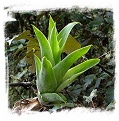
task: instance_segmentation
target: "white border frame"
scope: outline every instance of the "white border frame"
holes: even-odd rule
[[[70,0],[36,0],[32,1],[16,0],[4,0],[1,3],[2,8],[0,8],[0,15],[3,16],[0,22],[1,32],[0,34],[2,39],[1,38],[0,49],[0,56],[1,58],[0,63],[1,67],[0,69],[2,79],[1,77],[0,80],[0,95],[1,93],[0,102],[0,115],[2,115],[1,119],[6,120],[4,121],[11,120],[18,120],[16,121],[26,120],[28,119],[29,121],[32,120],[57,120],[92,120],[90,121],[97,120],[113,120],[117,119],[117,112],[119,112],[119,92],[119,83],[118,79],[119,75],[118,71],[119,67],[118,60],[119,62],[118,46],[119,48],[119,36],[118,38],[119,32],[119,17],[118,2],[115,0]],[[70,111],[69,112],[66,110],[59,113],[56,113],[50,114],[46,112],[40,113],[41,114],[37,113],[33,114],[34,115],[22,114],[21,116],[10,114],[7,107],[8,107],[7,102],[8,98],[6,92],[7,92],[5,82],[5,74],[6,72],[5,67],[4,48],[4,28],[3,24],[6,19],[6,16],[4,12],[3,7],[8,6],[14,7],[10,10],[28,10],[41,9],[64,8],[70,8],[75,5],[84,8],[84,7],[93,8],[112,8],[114,13],[114,39],[116,42],[115,48],[116,52],[115,55],[116,65],[116,69],[115,67],[116,72],[115,77],[116,77],[115,84],[115,96],[116,102],[115,107],[116,109],[112,112],[107,112],[109,113],[97,111],[92,112],[91,111],[85,108],[77,108]]]

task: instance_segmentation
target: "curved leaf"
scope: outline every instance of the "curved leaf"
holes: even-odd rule
[[[55,72],[56,79],[58,83],[58,85],[60,85],[62,81],[62,79],[68,70],[75,61],[76,61],[82,56],[87,53],[90,48],[92,45],[90,45],[85,47],[84,47],[73,52],[66,57],[55,66],[53,68],[54,74]]]
[[[75,25],[79,23],[80,22],[73,22],[71,23],[70,23],[62,29],[59,33],[57,37],[58,41],[61,40],[59,44],[60,49],[61,47],[61,53],[63,51],[66,41],[71,30]],[[62,41],[61,39],[62,37]]]
[[[45,57],[44,56],[50,61],[52,65],[54,65],[54,61],[52,51],[49,43],[47,39],[43,33],[37,28],[33,25],[32,25],[35,33],[38,40],[41,51],[41,58]]]
[[[86,71],[94,66],[99,63],[100,59],[92,59],[88,60],[70,69],[69,69],[63,78],[63,83],[57,88],[56,92],[58,92],[62,90],[67,86],[74,81],[76,81],[74,79],[78,77],[78,76]]]
[[[39,102],[44,105],[48,105],[49,102],[44,101],[42,98],[42,96],[38,90],[38,94],[37,94]]]
[[[55,24],[55,23],[51,16],[50,17],[49,21],[48,34],[48,40],[50,40],[51,33],[53,28]],[[56,29],[56,34],[58,34],[57,30]]]
[[[64,81],[70,78],[74,75],[78,73],[82,73],[87,70],[91,68],[100,62],[100,59],[90,59],[86,61],[80,64],[79,64],[76,66],[68,70],[64,77],[63,76],[63,81]]]
[[[56,64],[60,61],[60,57],[59,48],[59,44],[57,40],[56,31],[56,25],[54,25],[54,26],[51,33],[50,44],[52,51],[55,63]]]

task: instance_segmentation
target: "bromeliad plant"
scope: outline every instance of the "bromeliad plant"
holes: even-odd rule
[[[50,15],[49,23],[48,40],[45,36],[40,30],[33,25],[32,25],[36,36],[38,40],[41,51],[41,60],[34,54],[35,63],[36,69],[36,74],[37,78],[36,83],[38,91],[38,98],[41,104],[45,105],[52,104],[67,102],[67,100],[65,96],[61,93],[62,90],[74,81],[74,79],[78,77],[78,76],[94,66],[99,63],[100,60],[96,58],[97,59],[90,59],[76,66],[71,68],[72,64],[76,61],[82,56],[87,53],[90,48],[93,45],[89,45],[85,47],[79,49],[71,53],[62,60],[61,59],[61,54],[63,51],[66,41],[71,30],[78,22],[74,22],[70,23],[66,26],[58,33],[57,29],[56,28],[56,24],[53,20],[51,16]]]

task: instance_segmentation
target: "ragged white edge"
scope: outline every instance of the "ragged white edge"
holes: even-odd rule
[[[5,64],[8,64],[6,63],[5,62],[5,56],[4,51],[5,53],[4,40],[4,27],[3,18],[1,17],[4,17],[3,8],[1,5],[2,5],[2,1],[1,0],[0,9],[0,113],[1,117],[3,114],[1,113],[4,113],[8,111],[8,95],[7,97],[8,92],[7,83],[5,78],[7,78],[6,75]]]
[[[30,2],[23,0],[4,0],[4,5],[6,6],[10,6],[10,9],[15,10],[31,10],[42,9],[46,8],[44,9],[59,8],[64,8],[69,7],[67,8],[77,5],[84,8],[85,7],[97,8],[97,7],[99,8],[100,7],[102,8],[107,7],[105,8],[110,7],[112,6],[114,1],[110,0],[106,1],[102,0],[98,1],[98,0],[93,1],[95,0],[72,0],[74,1],[70,0],[66,1],[67,0],[63,1],[65,0],[48,0],[50,1],[45,0],[41,0],[29,1]]]
[[[39,120],[37,119],[45,120],[49,120],[56,121],[57,118],[58,121],[61,120],[59,121],[64,120],[62,121],[66,120],[64,121],[77,120],[75,121],[79,120],[79,119],[84,121],[88,120],[90,121],[91,119],[91,121],[95,120],[97,121],[106,120],[108,119],[112,121],[113,120],[115,119],[113,118],[115,115],[113,111],[107,111],[109,112],[102,111],[99,109],[95,109],[80,107],[76,107],[78,108],[75,108],[71,110],[64,110],[60,112],[55,112],[51,113],[47,112],[48,111],[42,112],[28,111],[23,113],[19,116],[18,114],[12,114],[10,110],[10,112],[14,118],[12,116],[12,119],[16,119],[18,116],[18,120],[22,120],[25,119],[25,120],[29,117],[30,120],[32,121],[34,119]],[[10,116],[11,118],[11,115]]]
[[[115,91],[114,89],[115,94],[114,92],[115,95],[114,95],[116,103],[115,104],[115,113],[117,114],[118,111],[119,113],[119,21],[118,23],[119,18],[119,14],[118,10],[119,12],[119,7],[117,7],[116,4],[113,10],[114,12],[114,38],[113,36],[114,43],[115,57],[115,65],[116,63],[115,70]]]
[[[11,10],[9,7],[9,10],[14,11],[19,9],[19,10],[23,11],[23,5],[25,10],[31,9],[29,10],[40,9],[45,9],[65,8],[69,8],[76,5],[77,6],[78,6],[81,8],[87,7],[90,8],[113,8],[114,16],[114,31],[115,29],[114,36],[114,40],[116,43],[115,48],[116,52],[115,55],[116,65],[115,72],[116,72],[115,76],[116,80],[115,87],[115,98],[116,102],[115,107],[116,108],[115,111],[111,112],[102,112],[99,110],[92,112],[89,109],[85,108],[77,108],[73,109],[70,111],[65,110],[61,112],[57,113],[55,112],[51,114],[48,112],[43,112],[41,113],[37,112],[33,112],[33,115],[29,115],[26,113],[25,113],[20,116],[19,116],[16,114],[11,114],[7,107],[7,102],[8,98],[6,94],[7,90],[6,91],[5,80],[5,70],[4,47],[4,34],[3,29],[4,31],[3,25],[3,21],[4,17],[0,19],[2,22],[1,24],[0,22],[1,31],[0,35],[1,35],[0,49],[1,61],[0,59],[1,70],[0,70],[2,78],[1,77],[0,90],[1,97],[0,104],[0,115],[2,116],[1,119],[3,119],[6,121],[10,120],[15,121],[27,120],[28,119],[29,121],[40,120],[64,120],[82,120],[83,118],[83,121],[87,120],[91,120],[91,121],[95,120],[95,121],[99,120],[103,120],[107,121],[111,120],[112,121],[116,119],[117,119],[119,103],[119,80],[118,82],[119,74],[119,52],[118,54],[119,48],[119,25],[119,21],[118,23],[119,17],[118,6],[117,1],[111,0],[87,0],[71,0],[67,1],[61,0],[59,2],[56,0],[48,0],[50,1],[44,0],[29,1],[21,0],[4,0],[4,6],[9,6],[11,5]],[[0,15],[3,16],[4,16],[3,12],[1,12]],[[31,6],[34,8],[29,8],[29,6]],[[25,4],[30,4],[28,5],[24,5]],[[13,5],[14,8],[12,8]]]

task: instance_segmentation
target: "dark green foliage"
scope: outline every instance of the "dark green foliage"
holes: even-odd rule
[[[14,102],[24,98],[28,98],[36,96],[33,90],[36,89],[35,82],[35,78],[36,80],[35,74],[30,73],[27,69],[30,65],[26,65],[26,63],[22,60],[18,64],[14,66],[14,63],[18,57],[22,56],[26,53],[26,48],[18,53],[18,55],[14,57],[13,54],[17,49],[27,45],[27,40],[12,41],[10,46],[7,41],[11,39],[12,37],[21,33],[25,30],[30,30],[33,37],[34,35],[31,25],[32,23],[37,27],[47,36],[49,14],[51,15],[57,24],[58,32],[65,26],[69,23],[75,21],[82,23],[76,26],[75,26],[71,33],[72,36],[81,43],[82,46],[93,44],[93,46],[89,52],[85,57],[77,61],[74,65],[76,65],[82,62],[88,58],[100,58],[100,64],[92,69],[89,70],[82,75],[78,77],[78,79],[66,88],[63,90],[63,94],[68,98],[69,103],[73,103],[77,105],[85,106],[89,106],[93,107],[91,103],[87,104],[82,96],[89,96],[91,92],[95,89],[97,89],[97,96],[92,99],[95,107],[99,107],[105,109],[109,104],[114,102],[114,82],[115,66],[113,44],[113,14],[112,10],[102,9],[91,9],[93,10],[85,9],[80,9],[74,8],[70,10],[65,9],[61,9],[52,11],[43,11],[40,13],[38,12],[18,13],[13,12],[14,17],[17,19],[17,23],[11,22],[6,23],[5,29],[6,43],[5,42],[6,48],[6,59],[8,56],[9,79],[9,83],[20,82],[30,82],[33,86],[24,87],[18,86],[19,87],[10,86],[9,91],[9,103],[10,107],[13,107]],[[63,52],[62,57],[64,57],[67,55]],[[53,108],[59,109],[60,106],[56,106]],[[12,27],[15,23],[19,26]],[[61,106],[62,108],[66,106]]]

